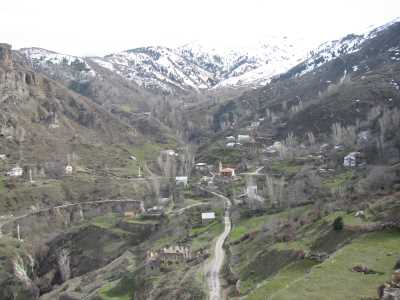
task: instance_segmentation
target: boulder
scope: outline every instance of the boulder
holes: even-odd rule
[[[400,300],[400,288],[393,288],[389,287],[391,288],[386,288],[383,290],[383,294],[381,299],[384,300]]]
[[[52,270],[43,276],[39,278],[35,281],[35,283],[38,287],[41,293],[47,293],[51,291],[53,287],[52,283],[56,274],[56,270],[54,269]]]
[[[367,274],[385,274],[382,272],[376,271],[371,269],[366,266],[361,265],[357,265],[350,269],[354,272],[357,272]]]
[[[395,271],[394,271],[392,275],[392,281],[396,284],[400,284],[400,269],[399,269]]]
[[[394,269],[395,270],[399,270],[400,268],[400,259],[398,259],[395,264]]]

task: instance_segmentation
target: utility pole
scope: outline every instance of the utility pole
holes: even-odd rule
[[[17,237],[18,241],[21,241],[20,232],[20,226],[21,225],[17,224]]]

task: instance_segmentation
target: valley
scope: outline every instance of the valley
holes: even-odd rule
[[[131,300],[308,299],[351,300],[400,299],[400,89],[400,20],[396,20],[360,35],[351,34],[307,52],[287,39],[273,39],[255,49],[242,49],[225,53],[193,44],[175,48],[161,47],[142,47],[98,57],[65,55],[39,48],[12,49],[7,43],[0,46],[0,300]]]

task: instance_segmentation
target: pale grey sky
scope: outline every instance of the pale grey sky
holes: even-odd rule
[[[304,37],[311,40],[321,42],[337,38],[351,32],[363,30],[372,24],[381,24],[400,16],[400,0],[394,0],[261,0],[86,0],[8,0],[1,3],[0,18],[0,41],[12,44],[14,48],[36,46],[64,53],[79,55],[101,55],[147,45],[177,46],[193,41],[220,47],[226,45],[244,45],[258,41],[265,42],[270,35],[287,35],[295,37]]]

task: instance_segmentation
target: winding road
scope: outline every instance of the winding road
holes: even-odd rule
[[[69,203],[57,206],[44,208],[36,210],[33,211],[22,215],[9,217],[8,218],[4,218],[4,216],[0,216],[0,219],[2,219],[5,221],[0,221],[0,238],[2,234],[2,230],[3,226],[7,224],[29,216],[56,209],[60,209],[70,207],[87,205],[96,204],[109,203],[113,203],[142,202],[138,200],[127,199],[123,199],[125,200],[104,200],[90,201],[73,203]]]
[[[206,274],[208,286],[209,286],[209,300],[221,300],[221,290],[220,273],[223,263],[225,255],[223,245],[230,232],[231,228],[230,212],[231,202],[228,198],[218,193],[206,190],[207,191],[225,201],[224,229],[223,233],[218,237],[216,242],[213,256],[211,262],[207,265],[205,274]]]

